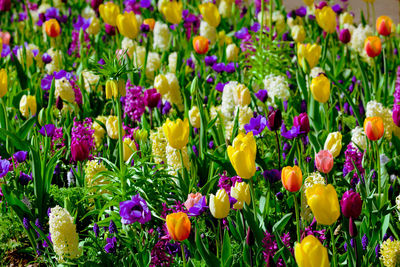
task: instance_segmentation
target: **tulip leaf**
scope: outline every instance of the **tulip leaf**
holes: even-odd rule
[[[13,58],[15,59],[11,62],[13,62],[15,66],[17,71],[17,75],[18,79],[15,79],[19,81],[21,88],[22,89],[24,90],[28,88],[27,84],[28,80],[28,78],[23,69],[22,66],[17,58]]]
[[[210,251],[208,248],[206,248],[201,239],[200,235],[200,231],[196,231],[196,235],[195,240],[196,246],[203,260],[210,266],[220,266],[220,262],[218,258],[212,253]],[[197,224],[196,223],[196,228],[198,228]]]
[[[382,225],[382,235],[383,237],[386,233],[389,226],[390,220],[390,218],[391,214],[389,213],[383,218]]]
[[[279,233],[283,230],[289,221],[292,217],[292,213],[287,213],[289,214],[284,215],[279,221],[274,224],[272,229],[274,233],[275,231]]]
[[[231,256],[231,243],[228,231],[226,229],[225,231],[223,240],[222,253],[222,262],[225,263],[224,266],[227,266],[226,263],[227,263],[229,258],[233,258]]]
[[[7,137],[9,137],[13,146],[18,150],[28,151],[30,146],[26,141],[20,139],[20,137],[13,133],[5,129],[1,128],[0,129],[0,138],[4,140],[6,140]]]
[[[31,129],[33,125],[36,121],[37,116],[33,116],[35,117],[32,117],[26,121],[24,123],[20,128],[17,135],[18,136],[22,139],[25,139],[27,135]]]

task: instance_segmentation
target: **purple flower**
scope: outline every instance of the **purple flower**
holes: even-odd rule
[[[112,237],[114,238],[108,238],[106,239],[107,243],[104,248],[107,254],[108,253],[115,253],[116,251],[117,241],[116,237]]]
[[[295,12],[296,16],[303,17],[305,17],[307,13],[307,10],[305,6],[301,6],[301,7],[295,10]]]
[[[91,19],[90,18],[88,19],[83,18],[80,14],[73,25],[74,29],[78,31],[81,29],[84,31],[89,27],[91,23]]]
[[[190,216],[198,216],[200,215],[208,209],[208,207],[206,203],[206,199],[204,195],[199,202],[197,202],[194,206],[189,209],[188,214]]]
[[[23,225],[26,230],[29,230],[31,226],[30,225],[29,219],[25,217],[23,217]]]
[[[193,152],[197,158],[199,155],[199,153],[197,148],[196,145],[193,145],[192,148]]]
[[[126,95],[124,113],[124,118],[129,118],[130,120],[139,122],[141,119],[141,117],[145,110],[145,100],[143,96],[142,89],[143,88],[139,86],[135,86],[128,80],[126,84]]]
[[[120,210],[121,222],[124,224],[131,224],[135,222],[139,222],[139,223],[143,224],[151,220],[151,213],[147,205],[146,201],[138,194],[134,196],[132,196],[131,200],[123,201],[125,202],[120,202]]]
[[[349,30],[347,29],[341,29],[339,35],[339,39],[342,43],[346,44],[350,42],[351,38],[351,34]],[[353,87],[355,86],[353,85],[352,85]]]
[[[269,170],[265,170],[263,173],[263,175],[266,181],[269,181],[271,184],[281,180],[281,171],[276,169],[273,169]]]
[[[26,151],[19,151],[15,153],[14,153],[13,157],[15,161],[16,160],[19,163],[21,163],[25,161],[27,157],[28,152]]]
[[[0,11],[5,12],[9,11],[11,8],[11,0],[0,0]]]
[[[47,53],[44,53],[42,56],[42,61],[46,64],[50,63],[52,60],[51,56]]]
[[[224,71],[225,69],[225,63],[221,62],[222,63],[215,63],[212,67],[212,68],[215,72],[220,73]]]
[[[234,34],[236,38],[240,39],[244,39],[248,36],[249,32],[248,34],[248,29],[245,27],[242,28]]]
[[[171,102],[166,101],[163,106],[162,109],[162,113],[163,115],[168,114],[172,107],[170,103]]]
[[[265,128],[267,125],[267,119],[264,117],[260,115],[259,115],[255,118],[251,118],[249,123],[243,126],[246,131],[246,133],[251,132],[253,132],[253,136],[257,136],[262,133]]]
[[[334,12],[338,14],[340,14],[342,11],[342,6],[341,8],[340,4],[334,4],[336,5],[332,5],[332,7],[331,7]]]
[[[222,92],[223,92],[225,85],[225,83],[218,83],[215,88],[217,91]]]
[[[115,27],[112,26],[108,24],[105,24],[105,30],[108,35],[113,36],[114,36],[116,32]]]
[[[21,172],[18,180],[20,184],[24,186],[28,184],[32,179],[32,176],[24,173],[22,172]]]
[[[39,131],[39,132],[42,136],[53,137],[55,132],[55,128],[56,128],[54,124],[49,124],[42,126],[42,127]]]
[[[349,190],[344,193],[340,202],[342,214],[346,217],[348,218],[353,217],[351,218],[356,218],[361,214],[362,206],[362,201],[360,195],[356,192],[352,190]]]
[[[0,160],[0,178],[5,176],[9,171],[11,165],[9,161],[4,159],[5,160]]]
[[[399,104],[395,104],[393,107],[393,111],[392,116],[393,121],[396,126],[400,127],[400,106]]]
[[[235,68],[236,67],[239,67],[238,66],[238,65],[237,63],[236,66],[234,65],[236,64],[234,62],[229,62],[231,63],[226,64],[225,68],[225,72],[230,73],[231,73],[235,72]]]
[[[280,110],[278,109],[274,110],[271,110],[268,115],[268,119],[267,124],[269,130],[272,131],[276,131],[281,127],[282,123],[282,114]]]
[[[251,26],[250,27],[250,31],[257,32],[259,31],[261,27],[260,23],[256,22]]]
[[[141,24],[140,26],[140,30],[141,32],[145,32],[145,33],[150,31],[150,26],[147,24]]]
[[[366,250],[368,245],[368,239],[366,234],[364,234],[361,240],[363,250]]]
[[[218,187],[225,190],[230,195],[231,187],[235,185],[236,182],[242,182],[242,179],[238,176],[228,177],[225,171],[223,174],[220,174],[220,178],[218,183]]]
[[[73,140],[71,143],[71,153],[72,159],[74,162],[87,160],[90,154],[90,147],[87,140]]]
[[[218,59],[216,55],[211,55],[213,56],[205,56],[205,60],[204,58],[205,64],[207,66],[212,66],[216,63]]]
[[[145,8],[147,9],[151,7],[151,0],[140,0],[140,6],[141,8]]]
[[[116,225],[113,220],[110,220],[109,227],[109,233],[111,234],[115,233],[116,235],[118,232],[118,230]]]
[[[268,98],[268,91],[266,89],[263,89],[259,90],[256,94],[255,92],[255,96],[262,102],[265,102]]]
[[[99,235],[99,227],[97,223],[94,223],[93,230],[94,233],[97,238]]]
[[[41,81],[41,88],[46,91],[48,91],[52,88],[51,87],[54,76],[52,75],[45,75],[43,79]]]
[[[293,126],[298,127],[300,127],[300,133],[303,134],[303,133],[306,134],[310,131],[309,119],[307,113],[302,113],[298,116],[295,116],[293,120]]]

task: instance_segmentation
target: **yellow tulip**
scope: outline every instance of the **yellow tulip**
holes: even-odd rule
[[[27,118],[36,114],[37,109],[36,98],[35,96],[27,95],[29,96],[25,95],[21,97],[19,109],[20,107],[20,111],[25,118]]]
[[[136,146],[135,141],[130,139],[131,138],[125,138],[123,142],[123,155],[124,161],[130,160],[129,159],[133,153],[134,152],[137,150]]]
[[[118,96],[118,84],[116,80],[108,80],[106,83],[106,88],[105,86],[106,94],[106,99],[111,99],[112,97],[117,98]]]
[[[110,138],[114,139],[118,139],[118,117],[116,116],[110,116],[107,118],[106,125],[107,133]],[[125,132],[122,128],[122,135],[125,135]]]
[[[307,6],[311,6],[314,2],[314,0],[303,0],[303,1]]]
[[[249,89],[244,85],[242,84],[238,84],[235,89],[233,93],[233,95],[234,101],[236,105],[245,106],[249,105],[251,101],[251,97]]]
[[[255,162],[256,154],[256,143],[252,132],[247,133],[247,135],[241,132],[240,132],[238,136],[233,140],[233,146],[229,146],[227,151],[230,160],[238,176],[244,179],[249,179],[255,174],[256,170]]]
[[[166,122],[163,125],[163,130],[167,140],[169,144],[172,148],[179,149],[179,150],[186,146],[189,140],[189,123],[187,118],[183,121],[180,119],[175,120],[177,121],[172,121],[168,118]]]
[[[351,25],[353,24],[353,20],[354,18],[349,12],[345,12],[340,15],[340,24],[343,25],[347,24]]]
[[[303,25],[294,25],[291,30],[291,34],[293,39],[295,42],[300,43],[304,41],[306,36],[306,33],[304,29]]]
[[[312,94],[315,100],[321,103],[325,103],[329,100],[330,94],[330,80],[323,74],[319,74],[317,77],[312,79],[312,82],[310,87],[311,91]]]
[[[326,6],[321,9],[316,9],[315,14],[316,12],[316,19],[318,24],[325,32],[330,33],[334,33],[336,29],[336,14],[332,9],[331,7],[327,6]]]
[[[0,72],[0,98],[1,98],[7,93],[8,89],[8,78],[7,73],[5,69],[1,69]],[[1,46],[1,42],[0,44]],[[0,52],[1,54],[1,50]]]
[[[339,156],[340,152],[342,148],[342,136],[340,132],[332,132],[334,133],[329,133],[325,142],[324,146],[324,150],[329,150],[334,158],[338,156]]]
[[[139,32],[139,26],[135,15],[134,12],[125,13],[123,14],[119,14],[117,17],[116,22],[119,32],[124,36],[128,38],[132,39],[136,38]]]
[[[244,203],[245,201],[248,206],[250,204],[251,200],[250,192],[248,183],[243,182],[236,182],[234,187],[231,188],[231,197],[235,198],[237,201],[234,205],[233,207],[238,210],[243,208]]]
[[[303,69],[307,68],[305,62],[307,62],[309,69],[310,70],[315,67],[319,60],[321,53],[322,47],[317,44],[299,44],[298,47],[297,57],[298,62]]]
[[[182,19],[182,16],[183,6],[182,2],[173,0],[174,1],[169,1],[169,0],[164,3],[163,4],[161,8],[161,12],[165,17],[168,22],[174,24],[179,24]]]
[[[100,20],[96,17],[92,17],[91,22],[88,28],[87,27],[87,32],[92,35],[97,35],[99,33],[100,29]]]
[[[214,217],[218,219],[222,219],[228,216],[230,209],[230,204],[229,197],[225,190],[226,189],[219,189],[216,194],[216,195],[211,194],[210,196],[210,200],[209,207],[211,213]]]
[[[189,218],[186,213],[180,212],[176,212],[178,213],[174,213],[167,215],[166,220],[167,227],[169,234],[171,238],[177,241],[182,241],[188,238],[190,234],[191,228],[191,224]]]
[[[299,267],[330,267],[328,255],[327,248],[323,246],[319,240],[313,235],[308,235],[300,243],[296,243],[295,248],[294,246],[295,256],[296,262]]]
[[[102,4],[99,6],[99,10],[101,18],[103,19],[105,23],[110,25],[112,26],[116,26],[117,24],[117,17],[120,13],[120,9],[118,5],[117,5],[112,2],[107,2],[106,4]]]
[[[191,125],[195,128],[200,128],[201,124],[200,112],[198,107],[194,105],[193,105],[191,109],[189,111],[189,118]]]
[[[210,3],[206,3],[199,5],[199,9],[201,14],[202,14],[204,20],[211,26],[217,28],[220,23],[221,19],[220,14],[218,10],[217,6],[212,3],[208,2]]]
[[[307,203],[310,207],[313,214],[316,220],[319,224],[326,225],[331,225],[336,222],[340,215],[340,208],[337,193],[334,187],[330,184],[326,185],[319,184],[315,184],[310,188],[308,188],[306,193]]]

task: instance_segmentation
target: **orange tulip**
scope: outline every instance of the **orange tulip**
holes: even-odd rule
[[[171,237],[176,241],[182,241],[188,238],[190,234],[191,228],[191,224],[189,219],[186,213],[180,212],[176,212],[178,213],[174,213],[167,215],[166,220],[168,231]]]
[[[374,141],[378,140],[383,137],[384,131],[384,127],[383,120],[379,117],[369,117],[365,119],[364,124],[364,131],[367,136],[369,140]]]
[[[53,37],[54,38],[60,35],[61,29],[59,24],[57,20],[55,19],[51,19],[45,22],[45,29],[46,33],[49,37]]]
[[[193,46],[195,50],[198,54],[203,54],[207,53],[207,52],[209,48],[209,40],[206,38],[202,36],[196,36],[193,40]]]
[[[145,24],[149,26],[151,31],[153,31],[153,30],[155,26],[155,20],[152,18],[148,18],[150,19],[144,19],[143,24]]]
[[[301,188],[302,184],[302,174],[301,169],[297,166],[292,167],[288,166],[287,166],[282,169],[281,176],[282,183],[286,190],[290,191],[291,192],[296,192]]]
[[[393,23],[390,17],[386,16],[381,16],[377,19],[376,23],[376,27],[377,31],[380,35],[387,36],[391,34],[392,29],[392,25]]]
[[[364,48],[366,52],[369,57],[374,57],[378,56],[381,52],[382,46],[380,38],[376,36],[371,36],[367,37],[364,44]]]

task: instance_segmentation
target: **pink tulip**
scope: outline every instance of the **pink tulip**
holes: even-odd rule
[[[326,150],[321,150],[320,152],[316,154],[315,159],[315,164],[318,170],[323,173],[327,174],[328,173],[332,170],[333,166],[333,157],[330,151]]]
[[[188,199],[184,203],[184,205],[186,208],[188,210],[200,201],[202,197],[202,194],[200,193],[194,193],[196,194],[191,193],[188,195]]]

